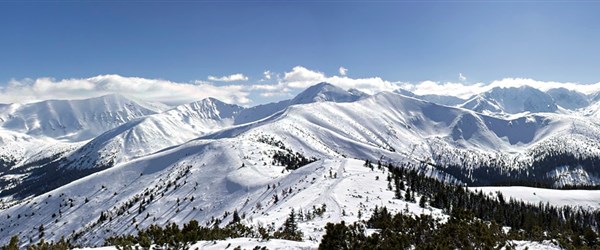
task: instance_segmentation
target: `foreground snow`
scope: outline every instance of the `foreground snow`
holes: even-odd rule
[[[203,224],[214,218],[222,217],[225,211],[232,212],[236,210],[245,217],[244,223],[252,225],[272,225],[276,228],[281,225],[292,209],[305,214],[314,213],[317,209],[326,208],[322,214],[299,222],[299,228],[304,232],[305,240],[317,245],[324,233],[323,229],[327,222],[352,222],[370,217],[375,206],[386,206],[392,212],[403,211],[414,214],[426,213],[442,219],[446,217],[439,209],[419,207],[417,203],[394,199],[394,192],[388,189],[387,171],[367,168],[362,160],[338,158],[318,161],[291,172],[280,166],[268,165],[269,160],[259,152],[271,150],[270,146],[251,143],[230,143],[199,142],[188,145],[186,152],[201,152],[209,148],[214,149],[198,156],[179,155],[181,150],[167,151],[153,158],[137,161],[130,165],[116,167],[74,182],[23,204],[0,211],[0,215],[4,218],[9,214],[21,214],[27,217],[20,219],[12,215],[9,220],[0,221],[2,239],[19,234],[22,238],[29,237],[37,238],[39,225],[43,223],[48,233],[47,240],[57,240],[63,235],[68,235],[75,230],[82,233],[81,244],[96,246],[103,244],[105,238],[112,235],[136,234],[136,227],[145,228],[152,224],[164,225],[172,222],[183,224],[193,219]],[[156,198],[145,204],[142,214],[138,210],[141,205],[123,206],[129,201],[148,199],[143,193],[152,193]],[[245,152],[254,152],[241,161],[237,158],[238,150]],[[112,220],[96,223],[103,212],[111,216]],[[230,221],[231,215],[223,220],[222,226]],[[176,161],[173,154],[183,157]],[[170,166],[163,169],[156,166]],[[188,172],[186,166],[192,166]],[[54,214],[61,218],[52,218]]]
[[[557,250],[562,249],[557,243],[545,240],[545,241],[540,242],[524,241],[512,241],[512,243],[515,249],[519,250],[523,249],[524,250],[528,249],[531,250]]]
[[[256,247],[265,247],[268,249],[317,249],[319,244],[312,242],[303,242],[283,240],[273,239],[274,240],[265,241],[257,239],[247,238],[235,238],[233,239],[224,240],[218,241],[200,241],[190,246],[190,249],[200,249],[213,250],[232,249],[239,246],[243,249],[252,249]],[[116,247],[108,246],[110,247],[88,248],[82,248],[76,250],[116,250]]]
[[[538,188],[515,186],[510,186],[506,187],[502,186],[503,187],[472,187],[471,190],[481,190],[486,193],[496,194],[499,190],[506,198],[510,197],[535,204],[540,203],[549,203],[556,206],[579,206],[585,208],[596,209],[600,209],[600,190],[562,190]]]
[[[236,238],[220,241],[200,241],[190,246],[190,249],[204,249],[208,250],[217,249],[232,249],[239,246],[242,249],[252,249],[256,247],[265,247],[268,249],[318,249],[318,243],[312,242],[303,242],[283,240],[272,240],[266,241],[249,238]],[[539,242],[523,241],[512,241],[514,249],[521,250],[527,249],[532,250],[555,250],[562,249],[556,243],[548,241]],[[88,248],[82,248],[76,250],[115,250],[118,248],[108,246],[110,247]]]

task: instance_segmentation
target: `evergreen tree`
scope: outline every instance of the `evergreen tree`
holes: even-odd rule
[[[38,229],[39,233],[39,237],[40,239],[44,237],[45,233],[44,232],[44,228],[43,224],[40,224],[40,225]]]
[[[238,223],[242,220],[241,219],[238,213],[237,209],[235,209],[233,213],[233,218],[231,223]]]
[[[288,217],[284,223],[281,229],[277,232],[275,232],[274,237],[284,239],[298,241],[302,241],[303,234],[299,229],[296,220],[296,215],[294,210],[292,209]]]
[[[425,208],[426,207],[427,197],[423,195],[423,197],[422,195],[419,201],[419,206],[423,208]]]
[[[18,250],[19,248],[19,237],[17,236],[13,236],[12,238],[11,236],[10,242],[6,245],[2,247],[2,250]]]

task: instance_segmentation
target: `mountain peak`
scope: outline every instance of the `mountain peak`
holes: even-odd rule
[[[345,90],[332,84],[326,82],[322,82],[308,88],[299,94],[291,100],[291,104],[303,104],[317,102],[325,102],[329,101],[336,102],[352,102],[357,100],[367,95],[367,94],[356,90],[350,91]]]
[[[198,101],[187,104],[180,105],[174,108],[175,112],[179,112],[183,114],[192,115],[194,114],[199,115],[203,118],[208,119],[219,120],[228,118],[232,118],[239,114],[245,108],[240,106],[233,104],[226,103],[222,101],[212,97],[208,97]]]

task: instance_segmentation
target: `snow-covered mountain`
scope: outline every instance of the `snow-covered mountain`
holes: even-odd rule
[[[84,145],[59,157],[47,158],[36,168],[35,172],[25,175],[21,172],[21,179],[15,179],[0,192],[0,197],[12,196],[21,197],[26,197],[50,190],[59,186],[87,175],[145,155],[153,153],[169,147],[178,145],[205,134],[221,130],[238,124],[256,121],[277,113],[291,105],[313,102],[326,102],[333,101],[348,102],[366,95],[351,91],[347,91],[327,83],[320,83],[300,93],[293,100],[247,108],[225,103],[213,98],[209,98],[196,102],[179,106],[161,113],[150,115],[125,123],[98,136]],[[51,179],[54,185],[42,185]],[[51,175],[45,173],[50,170],[55,173]]]
[[[550,95],[532,87],[526,86],[520,87],[511,87],[507,88],[497,87],[473,97],[466,101],[461,107],[483,113],[494,114],[500,113],[515,114],[525,112],[537,113],[542,112],[556,112],[558,109],[556,102]]]
[[[113,94],[94,98],[79,100],[52,100],[26,104],[16,104],[4,105],[0,107],[0,126],[6,129],[27,134],[34,136],[44,136],[67,141],[79,141],[91,139],[107,130],[139,117],[157,113],[158,111],[152,109],[148,106],[135,101],[130,100],[120,95]]]
[[[584,94],[577,91],[565,89],[566,88],[554,88],[556,89],[551,89],[545,92],[549,95],[555,100],[556,104],[563,108],[567,109],[574,110],[586,107],[590,105],[590,101],[588,97]]]
[[[75,158],[90,159],[113,157],[115,163],[117,163],[154,152],[168,147],[177,145],[206,134],[224,129],[236,125],[254,122],[278,113],[291,105],[315,102],[345,102],[355,100],[361,97],[330,84],[320,83],[300,93],[292,100],[246,108],[239,106],[225,103],[213,98],[209,98],[196,102],[179,106],[159,114],[151,115],[122,125],[99,136],[84,146],[81,151],[74,154]]]
[[[291,100],[246,108],[209,98],[160,112],[151,110],[127,100],[101,105],[106,114],[130,120],[112,128],[108,128],[91,140],[76,143],[60,142],[65,136],[39,135],[28,130],[17,132],[8,130],[0,135],[7,148],[17,144],[27,148],[42,145],[37,153],[14,152],[19,158],[2,158],[4,162],[19,162],[18,167],[6,167],[0,178],[1,191],[0,222],[0,244],[17,234],[37,241],[39,224],[43,224],[50,241],[68,235],[79,243],[100,245],[107,236],[135,232],[137,227],[146,227],[152,224],[184,223],[192,219],[205,223],[214,218],[222,218],[225,211],[245,214],[245,223],[266,224],[282,222],[292,208],[307,211],[325,205],[327,209],[324,216],[301,224],[307,240],[320,238],[324,232],[318,231],[326,222],[357,221],[359,212],[367,217],[375,206],[383,204],[394,210],[408,209],[413,213],[423,212],[416,203],[392,200],[394,193],[387,189],[386,170],[372,171],[362,165],[365,159],[399,164],[408,163],[420,164],[424,173],[456,182],[489,184],[506,180],[523,181],[522,176],[555,185],[576,184],[598,184],[599,176],[592,163],[600,158],[600,126],[592,117],[579,112],[561,112],[551,95],[529,87],[515,88],[498,88],[472,98],[460,107],[434,103],[413,95],[382,92],[372,96],[322,83],[309,88]],[[73,108],[73,113],[86,117],[105,117],[95,112]],[[100,131],[103,127],[81,122],[80,131]],[[428,212],[444,217],[443,212],[433,209]],[[316,161],[304,166],[288,164]],[[104,119],[89,119],[86,121],[108,121]]]
[[[200,101],[182,105],[158,114],[151,115],[126,123],[95,138],[68,157],[79,161],[75,164],[69,164],[73,167],[95,167],[94,161],[110,158],[116,164],[172,146],[177,145],[212,131],[216,131],[233,125],[237,116],[243,111],[244,107],[225,103],[213,98],[208,98]]]
[[[352,102],[368,96],[368,94],[359,91],[355,89],[345,90],[329,83],[323,82],[312,86],[303,91],[294,97],[293,99],[280,101],[275,103],[270,103],[247,108],[241,111],[240,114],[235,117],[235,124],[244,124],[260,120],[282,111],[291,105],[312,103],[317,102]]]
[[[360,99],[368,95],[357,90],[353,89],[348,91],[328,83],[323,82],[312,86],[306,89],[306,90],[299,94],[290,101],[290,105],[299,104],[303,104],[317,102],[352,102]]]
[[[160,112],[166,106],[163,105],[130,100],[120,95],[108,95],[94,98],[79,100],[52,100],[26,104],[16,104],[4,105],[0,111],[0,138],[2,143],[0,147],[0,158],[2,163],[0,169],[0,194],[4,201],[10,200],[15,201],[11,197],[15,195],[19,199],[29,195],[60,186],[66,183],[63,179],[73,180],[85,175],[82,173],[64,172],[59,169],[59,160],[64,163],[70,161],[62,159],[67,155],[71,154],[76,151],[90,139],[122,124],[135,119]],[[24,196],[18,194],[29,194]]]

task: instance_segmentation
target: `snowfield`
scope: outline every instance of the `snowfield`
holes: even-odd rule
[[[318,244],[314,244],[313,242],[303,242],[284,240],[277,240],[277,239],[265,241],[249,238],[236,238],[220,241],[201,241],[191,245],[189,249],[215,250],[228,249],[232,249],[239,246],[243,249],[252,249],[256,247],[265,247],[268,249],[278,249],[282,250],[291,249],[306,250],[318,248]],[[519,241],[512,241],[513,249],[522,250],[558,250],[562,249],[555,243],[548,241],[541,242]],[[75,250],[115,250],[118,248],[108,246],[110,247],[86,248],[79,248]]]
[[[501,192],[505,198],[509,197],[535,204],[542,203],[548,203],[555,206],[572,206],[581,207],[589,209],[600,209],[600,190],[562,190],[538,188],[514,186],[500,187],[491,187],[470,187],[471,190],[475,190],[494,195],[498,192]]]

